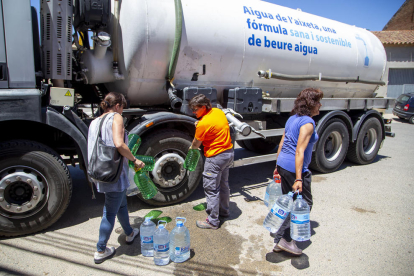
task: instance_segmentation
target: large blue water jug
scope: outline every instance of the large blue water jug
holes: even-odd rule
[[[160,224],[160,222],[165,222],[163,223],[167,224],[167,222],[159,219],[158,224],[158,228],[155,230],[154,235],[154,262],[156,265],[160,265],[160,266],[168,264],[170,259],[169,250],[169,233],[168,231],[163,224]]]
[[[271,209],[264,221],[263,226],[269,231],[273,233],[276,233],[279,229],[292,209],[293,203],[293,192],[288,192],[290,193],[280,196],[278,199]]]
[[[170,259],[174,262],[178,263],[186,261],[190,256],[190,234],[188,228],[184,226],[185,221],[186,223],[186,218],[182,217],[176,217],[176,225],[170,234]]]
[[[310,208],[306,201],[302,197],[302,195],[298,195],[295,201],[291,212],[290,233],[292,239],[298,241],[304,241],[309,240],[311,236],[310,223]]]
[[[141,224],[140,228],[141,248],[141,252],[143,256],[153,256],[154,254],[154,247],[153,238],[156,227],[155,223],[151,221],[151,217],[146,217],[144,222]]]
[[[265,207],[266,205],[270,211],[271,207],[272,208],[279,196],[283,194],[282,192],[281,185],[281,180],[278,178],[274,178],[268,185],[266,189],[264,200]]]

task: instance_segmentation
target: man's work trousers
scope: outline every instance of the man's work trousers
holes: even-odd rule
[[[209,223],[215,226],[219,226],[219,215],[225,216],[229,216],[229,201],[230,191],[228,181],[229,173],[229,169],[234,160],[234,152],[232,148],[214,156],[206,158],[203,175],[203,185],[206,197],[207,207],[206,212],[209,214],[208,219]]]

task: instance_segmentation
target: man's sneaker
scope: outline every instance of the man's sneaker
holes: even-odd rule
[[[277,245],[279,244],[275,244],[274,249],[273,247],[273,252],[278,253],[284,250],[282,249]]]
[[[197,228],[198,227],[202,229],[211,229],[215,230],[219,228],[216,226],[214,226],[208,222],[207,218],[205,221],[196,221]]]
[[[138,234],[139,233],[139,229],[138,228],[134,228],[132,234],[128,236],[126,236],[126,243],[128,244],[132,244],[135,238]]]
[[[115,248],[113,247],[106,247],[104,252],[103,253],[95,252],[94,256],[94,260],[95,264],[99,264],[103,262],[108,259],[112,258],[114,256],[115,252]]]
[[[301,249],[297,247],[296,243],[293,239],[291,242],[287,242],[284,238],[282,238],[277,245],[280,248],[292,254],[296,255],[300,255],[302,254],[302,250]]]

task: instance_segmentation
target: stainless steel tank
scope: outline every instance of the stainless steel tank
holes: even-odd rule
[[[317,87],[323,90],[325,97],[346,98],[357,98],[372,97],[377,85],[356,83],[312,81],[289,81],[273,79],[266,80],[258,77],[257,71],[271,69],[272,72],[290,75],[319,75],[333,77],[346,77],[380,81],[384,72],[386,63],[386,54],[381,42],[370,32],[364,29],[262,1],[230,0],[182,0],[183,16],[183,29],[178,61],[173,82],[178,89],[190,86],[215,87],[220,95],[225,88],[244,87],[260,87],[272,97],[288,98],[295,97],[305,87]],[[106,58],[97,62],[92,54],[85,53],[84,63],[88,70],[87,75],[89,83],[104,83],[110,91],[123,92],[131,102],[131,106],[148,106],[168,103],[165,78],[167,73],[174,41],[175,29],[175,9],[173,0],[123,0],[120,5],[118,36],[119,40],[118,49],[120,69],[126,79],[116,81],[112,76],[112,52],[108,50]],[[191,80],[195,72],[200,73],[197,81]],[[206,75],[201,75],[204,64],[206,69]]]

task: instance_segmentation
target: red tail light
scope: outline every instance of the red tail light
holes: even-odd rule
[[[407,111],[409,108],[409,104],[406,104],[403,109],[405,111]]]

